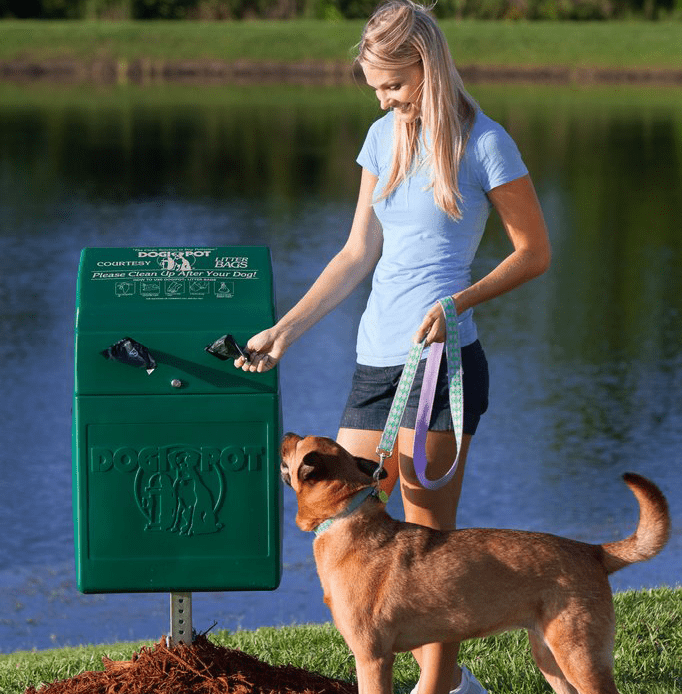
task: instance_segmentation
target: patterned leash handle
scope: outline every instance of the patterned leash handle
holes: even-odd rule
[[[374,481],[378,482],[385,460],[391,456],[393,451],[400,426],[415,378],[417,369],[425,346],[425,339],[421,342],[413,345],[410,351],[395,393],[384,430],[376,452],[379,457],[379,466],[374,474]]]
[[[427,479],[425,473],[426,465],[424,444],[428,427],[437,377],[443,349],[443,343],[435,343],[431,345],[421,393],[415,433],[414,456],[415,471],[421,483],[428,489],[437,489],[445,484],[453,477],[458,461],[458,457],[450,471],[442,478],[433,482]],[[424,348],[425,341],[412,346],[395,394],[377,451],[379,458],[379,465],[373,478],[378,482],[385,459],[391,456],[410,393]],[[446,319],[446,335],[449,381],[449,397],[458,450],[461,446],[463,418],[462,397],[461,358],[455,301],[449,296],[439,300]]]
[[[413,465],[418,479],[424,488],[431,490],[440,489],[451,481],[457,470],[463,435],[463,389],[461,355],[456,310],[452,297],[447,297],[439,301],[444,312],[446,321],[446,350],[448,368],[449,398],[452,419],[457,448],[457,455],[450,469],[440,479],[430,480],[426,477],[427,462],[425,450],[426,438],[428,430],[443,347],[442,343],[432,345],[428,358],[421,391],[415,430],[413,453]]]

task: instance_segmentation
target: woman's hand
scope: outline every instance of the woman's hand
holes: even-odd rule
[[[439,343],[445,341],[446,337],[446,322],[444,313],[440,303],[436,303],[427,313],[419,328],[413,337],[413,342],[418,345],[422,340],[426,339],[425,345],[427,346],[435,342]],[[458,304],[458,297],[456,294],[453,298],[458,315],[462,312]]]
[[[277,330],[276,326],[255,335],[248,341],[246,348],[250,357],[248,361],[242,357],[239,358],[234,361],[234,366],[245,371],[256,372],[262,373],[275,367],[278,363],[288,348],[289,344],[283,334]]]

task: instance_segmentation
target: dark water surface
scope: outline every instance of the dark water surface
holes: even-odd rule
[[[72,390],[72,342],[76,271],[82,246],[267,245],[272,249],[280,315],[296,301],[347,237],[360,175],[354,159],[369,123],[380,114],[372,96],[358,88],[236,87],[65,88],[0,85],[0,196],[2,439],[0,458],[0,651],[133,639],[157,639],[168,630],[167,595],[80,595],[75,588],[71,502],[70,417]],[[614,575],[614,589],[678,585],[682,571],[680,464],[682,456],[682,234],[682,102],[677,91],[477,87],[473,90],[486,112],[512,132],[531,171],[550,227],[554,253],[554,267],[542,278],[477,310],[477,320],[492,372],[491,405],[472,447],[459,514],[459,526],[499,526],[548,531],[588,541],[611,541],[633,531],[638,507],[619,476],[630,468],[656,480],[670,499],[674,525],[670,544],[658,558]],[[334,436],[353,366],[355,329],[368,291],[366,285],[303,338],[281,364],[283,430]],[[311,537],[294,528],[294,496],[285,489],[284,574],[281,588],[271,593],[203,593],[194,595],[194,626],[232,629],[328,620],[311,554]],[[475,276],[488,272],[509,249],[499,223],[491,221],[475,264]],[[394,495],[388,509],[400,516],[400,500]]]

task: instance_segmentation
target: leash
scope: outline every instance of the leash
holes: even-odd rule
[[[453,297],[449,296],[439,300],[446,322],[446,349],[449,385],[449,398],[457,449],[457,455],[451,467],[442,478],[431,481],[426,476],[427,464],[425,450],[426,435],[428,430],[439,368],[445,343],[432,343],[428,356],[421,390],[415,430],[413,461],[415,472],[420,482],[426,489],[435,490],[444,486],[452,479],[458,466],[463,434],[463,397],[461,352],[455,304]],[[425,344],[424,340],[418,344],[413,345],[406,361],[377,451],[379,458],[379,466],[373,475],[377,484],[386,459],[391,456]]]

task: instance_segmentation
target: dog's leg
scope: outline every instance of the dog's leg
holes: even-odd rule
[[[567,681],[550,650],[546,645],[543,638],[537,634],[529,630],[528,633],[532,654],[535,661],[544,676],[556,694],[578,694],[577,690]]]
[[[613,640],[600,628],[598,633],[570,622],[566,624],[553,624],[546,630],[544,639],[536,634],[529,632],[533,655],[544,675],[557,694],[619,694],[613,678],[613,664],[612,660]]]
[[[581,642],[578,647],[574,646],[568,653],[560,653],[554,650],[554,656],[559,666],[580,694],[619,694],[613,676],[613,667],[608,657],[603,657],[598,646],[593,649],[585,642]]]
[[[359,694],[392,694],[392,669],[395,656],[391,653],[389,656],[381,658],[365,657],[358,657],[356,654],[356,664],[358,680],[358,690]]]

